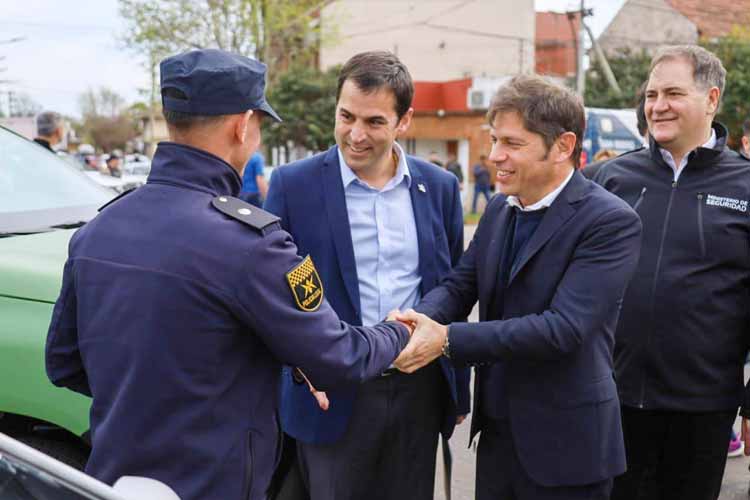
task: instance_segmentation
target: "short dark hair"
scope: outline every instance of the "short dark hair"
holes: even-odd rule
[[[180,112],[171,110],[163,109],[162,113],[167,124],[183,132],[197,126],[215,124],[219,123],[225,119],[226,115],[202,115]],[[170,98],[187,100],[186,94],[177,88],[172,87],[168,87],[161,90],[162,97],[170,97]]]
[[[351,58],[344,64],[339,73],[337,86],[336,101],[340,98],[342,87],[347,80],[352,81],[361,92],[372,93],[385,87],[391,90],[395,97],[395,110],[399,121],[411,106],[414,94],[414,88],[411,76],[405,65],[392,53],[385,51],[371,51],[357,54]]]
[[[743,122],[742,128],[744,136],[748,136],[750,139],[750,119],[748,119]]]
[[[487,115],[488,122],[491,126],[499,113],[514,112],[519,115],[526,129],[541,136],[548,151],[559,137],[566,132],[573,132],[577,138],[571,158],[575,167],[579,164],[582,148],[582,140],[585,127],[585,111],[580,98],[569,90],[537,76],[521,75],[514,77],[497,91],[491,102]]]

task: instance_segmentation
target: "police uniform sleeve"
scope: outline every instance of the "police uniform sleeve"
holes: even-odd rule
[[[388,368],[408,341],[408,331],[403,325],[396,323],[384,323],[370,327],[355,327],[341,321],[325,299],[324,289],[310,257],[300,258],[289,234],[280,229],[267,235],[254,245],[247,255],[245,272],[236,292],[244,320],[279,360],[286,364],[300,367],[321,391],[344,384],[357,384],[379,375]]]
[[[70,258],[65,264],[61,292],[54,307],[45,349],[45,360],[47,375],[51,382],[58,386],[65,387],[91,397],[91,392],[80,354],[78,343],[77,316],[77,305],[73,273],[73,262]]]

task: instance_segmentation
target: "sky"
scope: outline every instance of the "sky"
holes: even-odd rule
[[[121,40],[126,24],[118,15],[118,0],[0,0],[0,109],[5,109],[8,91],[25,93],[44,108],[54,110],[70,116],[80,116],[78,96],[89,88],[97,89],[103,86],[111,88],[131,103],[142,99],[141,94],[149,85],[147,69],[141,56],[126,48]],[[586,7],[594,9],[594,15],[588,21],[596,37],[601,33],[625,0],[586,0]],[[580,0],[535,0],[535,10],[565,11],[580,8]],[[23,36],[21,41],[10,43],[6,41]]]

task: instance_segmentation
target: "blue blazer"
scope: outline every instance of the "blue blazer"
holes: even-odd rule
[[[627,204],[576,172],[550,207],[511,271],[505,291],[496,287],[504,244],[503,238],[513,210],[501,195],[495,198],[484,213],[470,246],[448,279],[424,298],[415,309],[450,327],[450,349],[453,362],[478,364],[471,438],[484,427],[480,391],[489,363],[504,362],[506,394],[509,412],[510,426],[520,461],[533,481],[548,487],[591,484],[625,472],[625,459],[619,403],[613,373],[614,332],[624,292],[637,264],[640,249],[641,221]],[[469,312],[478,298],[480,309],[480,323],[455,323]],[[503,317],[499,315],[495,304],[503,304]]]
[[[327,299],[342,320],[355,325],[362,325],[357,271],[337,150],[334,146],[324,153],[275,169],[264,208],[280,217],[283,228],[292,234],[301,255],[311,255],[323,283]],[[463,212],[457,180],[452,174],[415,157],[407,156],[412,181],[410,190],[418,236],[419,262],[422,296],[433,288],[448,274],[463,252]],[[282,427],[289,435],[303,442],[321,444],[334,442],[343,435],[352,411],[356,388],[329,391],[330,408],[325,412],[321,410],[305,385],[294,382],[290,368],[283,368],[280,410]],[[456,415],[469,413],[469,369],[455,370],[447,359],[440,362],[449,388],[442,432],[447,438],[452,434]]]

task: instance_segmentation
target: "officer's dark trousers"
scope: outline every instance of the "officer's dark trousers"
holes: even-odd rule
[[[486,424],[480,433],[477,455],[476,486],[476,500],[608,500],[612,485],[612,479],[588,485],[557,487],[544,487],[530,478],[519,461],[507,419],[499,420],[486,419]]]
[[[302,475],[309,489],[311,500],[431,500],[433,496],[437,444],[444,411],[442,406],[447,393],[446,382],[437,363],[432,364],[410,375],[398,373],[381,377],[366,383],[359,388],[347,429],[342,439],[331,445],[312,445],[300,443],[298,448]]]
[[[615,479],[612,499],[617,500],[714,500],[718,498],[727,457],[729,434],[736,412],[694,413],[644,410],[623,406],[622,411],[627,463],[627,472]]]

